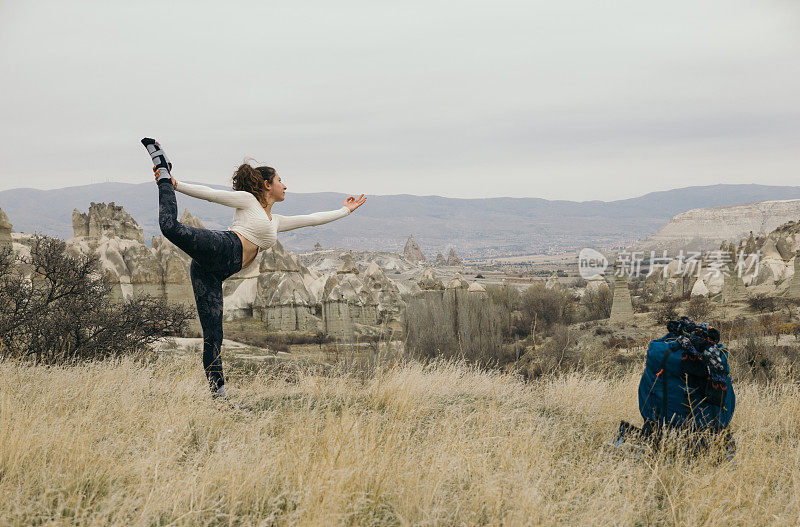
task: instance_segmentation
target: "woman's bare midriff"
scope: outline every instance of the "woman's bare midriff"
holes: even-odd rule
[[[233,231],[240,239],[242,244],[242,270],[248,266],[252,263],[256,256],[259,250],[258,246],[245,238],[240,234]]]

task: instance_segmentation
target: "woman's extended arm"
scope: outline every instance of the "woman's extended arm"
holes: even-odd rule
[[[251,193],[243,191],[229,191],[213,189],[202,185],[190,184],[178,181],[175,186],[175,190],[186,195],[231,207],[240,208],[245,208],[252,205],[256,198]]]
[[[319,212],[305,215],[285,216],[272,213],[273,219],[277,220],[277,229],[279,232],[291,230],[303,227],[324,224],[344,217],[350,214],[350,209],[344,206],[339,209],[331,211]]]

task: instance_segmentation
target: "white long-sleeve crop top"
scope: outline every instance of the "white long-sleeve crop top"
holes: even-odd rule
[[[230,230],[236,232],[262,249],[270,248],[277,240],[277,232],[292,230],[302,227],[324,224],[348,215],[351,211],[345,206],[333,211],[318,212],[306,215],[284,216],[273,213],[271,220],[255,196],[245,191],[229,191],[213,189],[205,186],[181,182],[177,182],[175,190],[187,195],[235,208],[232,224]]]

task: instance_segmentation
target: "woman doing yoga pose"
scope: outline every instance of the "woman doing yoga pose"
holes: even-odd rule
[[[159,193],[159,226],[165,237],[191,257],[190,274],[204,340],[203,364],[214,396],[226,397],[220,352],[223,337],[222,324],[223,301],[222,281],[252,263],[259,250],[271,247],[277,239],[277,232],[327,223],[346,216],[365,202],[367,198],[362,194],[359,198],[349,197],[340,209],[297,216],[282,216],[271,212],[272,204],[284,200],[286,188],[273,168],[265,166],[253,167],[245,162],[237,169],[233,177],[233,191],[216,190],[205,186],[178,182],[170,174],[172,166],[158,142],[146,137],[142,141],[153,161]],[[184,225],[177,220],[177,208],[175,190],[184,194],[235,208],[232,225],[229,230],[212,230],[196,228]]]

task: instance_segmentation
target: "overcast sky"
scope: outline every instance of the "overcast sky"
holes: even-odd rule
[[[676,187],[722,183],[800,185],[800,4],[795,0],[693,0],[651,1],[543,0],[463,2],[449,1],[195,2],[0,1],[0,190],[17,187],[54,188],[105,181],[138,182],[152,180],[148,156],[138,140],[145,135],[158,138],[172,159],[176,178],[225,185],[246,155],[275,167],[291,192],[337,191],[346,193],[439,195],[455,197],[535,197],[577,200],[613,200]]]

